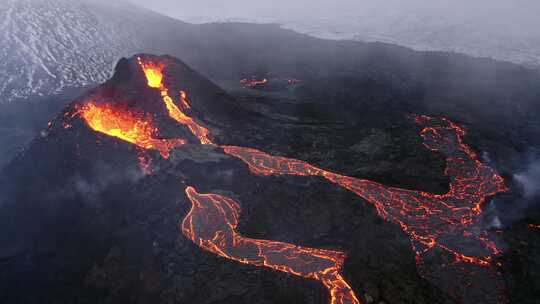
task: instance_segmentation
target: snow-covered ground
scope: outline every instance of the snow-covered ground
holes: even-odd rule
[[[98,2],[85,1],[85,3],[71,0],[1,0],[0,5],[0,95],[0,103],[31,96],[49,96],[70,87],[79,87],[100,82],[109,77],[114,63],[122,56],[127,56],[137,51],[141,46],[129,21],[124,17],[130,14],[117,14],[116,18],[107,18],[103,12],[109,9]],[[126,5],[125,10],[133,9]]]

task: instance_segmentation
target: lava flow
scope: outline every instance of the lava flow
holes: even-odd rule
[[[212,144],[212,141],[208,138],[209,130],[199,124],[192,118],[185,114],[174,102],[169,93],[168,88],[164,85],[163,76],[163,70],[165,66],[161,63],[157,63],[144,61],[140,58],[138,58],[138,62],[143,70],[146,77],[148,86],[152,88],[159,89],[162,97],[162,99],[165,104],[169,114],[169,116],[181,124],[187,126],[194,136],[198,138],[201,144]],[[189,103],[187,99],[187,94],[183,91],[180,92],[180,98],[185,111],[186,110],[190,109]]]
[[[441,266],[454,266],[462,270],[462,263],[487,267],[492,266],[494,257],[501,253],[494,242],[489,239],[486,231],[478,228],[482,205],[488,197],[507,190],[502,177],[491,168],[480,162],[472,149],[463,142],[465,130],[445,118],[438,119],[426,116],[416,116],[415,121],[424,127],[420,134],[427,149],[444,154],[447,166],[445,172],[450,179],[449,191],[445,194],[437,194],[391,187],[365,179],[349,177],[322,169],[303,161],[290,158],[273,156],[252,148],[229,146],[221,146],[225,153],[241,160],[257,175],[282,175],[319,176],[349,190],[374,205],[378,215],[390,222],[397,224],[409,236],[421,273],[425,256],[429,253],[436,256],[446,253]],[[329,289],[334,304],[359,302],[348,284],[343,279],[341,271],[345,257],[343,252],[302,247],[282,242],[246,238],[236,232],[240,210],[239,205],[231,199],[215,194],[198,194],[194,188],[188,187],[185,192],[193,205],[191,210],[182,223],[182,232],[202,248],[223,257],[243,263],[270,268],[295,275],[319,280]],[[157,149],[166,157],[170,149],[185,142],[181,140],[171,142],[154,138],[155,129],[151,127],[151,121],[142,116],[134,116],[109,106],[99,106],[89,102],[80,111],[82,116],[94,130],[123,139],[145,149]],[[139,64],[144,72],[149,87],[159,89],[163,100],[171,118],[186,126],[201,144],[214,144],[209,138],[209,131],[184,112],[191,111],[185,92],[180,92],[180,108],[175,104],[163,80],[164,63],[144,62],[139,57]],[[465,286],[471,282],[454,282]],[[464,239],[470,246],[461,246]]]
[[[473,233],[466,230],[480,217],[482,205],[488,197],[507,190],[503,180],[494,170],[480,162],[470,147],[463,143],[464,130],[447,119],[437,119],[426,116],[417,116],[415,120],[425,126],[421,133],[426,147],[433,151],[439,151],[447,156],[447,167],[445,172],[451,180],[449,193],[441,195],[390,187],[369,180],[350,177],[330,172],[316,167],[306,162],[289,158],[272,156],[261,151],[242,147],[224,146],[224,152],[243,160],[254,173],[262,175],[285,175],[320,176],[353,192],[374,205],[379,215],[383,218],[398,225],[409,235],[420,267],[424,255],[436,247],[454,256],[454,262],[462,262],[485,266],[489,266],[494,256],[501,253],[494,243],[488,239],[485,232]],[[459,235],[476,241],[480,248],[478,253],[474,255],[463,253],[450,235]]]
[[[240,82],[244,87],[249,88],[254,88],[263,86],[267,84],[268,83],[268,79],[265,78],[260,80],[254,77],[250,78],[245,78],[240,80]]]
[[[179,139],[158,139],[156,136],[158,130],[153,126],[151,117],[122,109],[121,107],[110,104],[104,104],[92,102],[88,102],[83,105],[78,107],[77,111],[85,121],[89,127],[98,132],[114,137],[118,138],[144,149],[151,149],[159,151],[164,158],[168,158],[171,149],[186,144],[185,140]]]
[[[186,187],[186,195],[192,203],[192,208],[182,222],[181,227],[184,235],[205,250],[221,256],[241,263],[267,267],[298,276],[318,280],[322,282],[330,292],[332,304],[356,304],[360,303],[349,285],[344,279],[341,272],[345,257],[343,252],[304,247],[282,242],[246,238],[236,232],[241,209],[238,203],[231,199],[217,194],[200,194],[192,187]]]
[[[398,225],[410,236],[412,248],[415,253],[419,269],[422,273],[424,256],[435,249],[439,249],[449,254],[452,261],[446,264],[466,263],[487,267],[491,265],[494,257],[501,253],[494,242],[489,239],[486,231],[476,231],[473,226],[480,218],[482,205],[488,197],[507,190],[503,179],[492,169],[480,162],[472,149],[463,142],[466,131],[446,118],[437,119],[427,116],[415,116],[416,122],[424,126],[420,134],[424,140],[424,146],[430,150],[443,153],[447,158],[447,167],[444,173],[449,176],[451,181],[448,193],[441,195],[386,186],[369,180],[350,177],[320,169],[304,161],[282,157],[276,157],[254,149],[242,147],[223,146],[224,152],[245,162],[253,173],[264,175],[287,175],[320,176],[353,192],[374,205],[379,216]],[[466,239],[471,240],[476,244],[475,252],[467,252],[461,248],[460,242]]]

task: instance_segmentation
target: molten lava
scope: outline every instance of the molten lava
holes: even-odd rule
[[[444,173],[449,176],[451,181],[448,193],[441,195],[386,186],[369,180],[350,177],[321,169],[303,161],[284,157],[276,157],[254,149],[243,147],[223,146],[224,152],[245,162],[252,172],[261,175],[287,175],[320,176],[353,192],[374,205],[379,216],[397,225],[410,236],[412,249],[415,253],[419,270],[422,271],[423,259],[426,254],[436,249],[442,250],[451,256],[453,260],[447,266],[462,263],[478,265],[484,267],[491,266],[494,257],[501,253],[494,242],[489,239],[486,231],[479,231],[473,227],[477,223],[482,211],[481,207],[486,198],[507,190],[503,180],[494,170],[480,162],[472,149],[463,142],[466,131],[446,118],[438,119],[427,116],[415,116],[416,122],[424,126],[420,134],[424,141],[424,146],[431,151],[443,153],[447,158],[447,167]],[[471,239],[478,247],[475,253],[463,251],[456,239]],[[250,85],[249,79],[244,79],[242,83]],[[255,80],[254,85],[265,84],[264,80],[260,84]],[[150,76],[161,73],[151,72]],[[197,136],[196,132],[192,130],[193,134]]]
[[[249,88],[254,88],[263,86],[267,84],[268,83],[268,79],[264,78],[265,79],[258,79],[254,77],[250,78],[245,78],[240,80],[240,82],[244,87]]]
[[[421,132],[426,148],[443,153],[447,156],[447,166],[446,173],[451,180],[449,193],[441,195],[390,187],[369,180],[350,177],[330,172],[316,167],[306,162],[290,158],[273,156],[257,150],[248,148],[228,146],[223,147],[225,152],[244,161],[254,173],[262,175],[285,175],[320,176],[353,192],[375,206],[379,216],[400,226],[411,238],[413,250],[416,254],[418,263],[422,264],[422,257],[430,250],[438,248],[452,255],[456,262],[462,262],[485,266],[489,266],[493,256],[501,253],[494,243],[487,238],[485,233],[472,233],[467,231],[477,220],[481,212],[481,206],[488,197],[507,190],[502,178],[493,170],[480,162],[471,148],[463,143],[464,130],[446,119],[437,119],[426,116],[418,116],[415,120],[426,127]],[[462,253],[446,236],[450,235],[463,235],[463,237],[473,239],[482,246],[480,255],[474,256]]]
[[[159,151],[164,158],[168,158],[170,150],[174,148],[185,144],[186,142],[181,139],[156,139],[157,129],[153,126],[151,118],[143,114],[138,115],[134,113],[109,104],[100,104],[93,102],[88,102],[83,105],[78,107],[78,112],[90,128],[98,132],[126,141],[144,149],[151,149]]]
[[[494,258],[502,253],[489,238],[486,231],[479,228],[479,221],[486,198],[507,190],[503,179],[495,170],[480,162],[472,149],[462,141],[466,131],[446,118],[438,119],[426,116],[415,116],[416,122],[424,126],[420,134],[427,149],[446,155],[446,174],[450,179],[449,191],[444,194],[435,194],[387,186],[370,180],[351,177],[321,169],[304,161],[290,158],[273,156],[252,148],[229,146],[222,146],[224,152],[243,161],[253,173],[261,175],[281,175],[318,176],[349,190],[373,205],[380,217],[399,226],[410,238],[420,272],[423,272],[424,258],[429,254],[437,256],[444,252],[449,258],[442,266],[466,271],[462,264],[477,265],[483,268],[492,266]],[[252,239],[241,236],[236,230],[240,213],[239,204],[229,198],[215,194],[199,194],[193,187],[188,187],[185,192],[192,203],[191,210],[182,222],[182,232],[203,249],[237,262],[270,268],[302,277],[319,280],[329,289],[333,304],[360,303],[341,273],[345,256],[343,252],[303,247],[277,241]],[[81,115],[92,129],[124,140],[145,149],[156,149],[166,158],[171,148],[184,144],[184,140],[164,140],[155,138],[157,131],[148,117],[125,111],[106,104],[100,105],[90,102],[78,109]],[[181,90],[178,107],[164,84],[164,64],[144,61],[139,58],[139,63],[146,77],[148,86],[159,90],[170,117],[188,128],[201,144],[213,144],[209,137],[209,131],[186,114],[190,109],[187,93]],[[475,251],[465,251],[459,244],[463,239],[476,244]],[[242,83],[248,86],[266,85],[267,80],[251,82],[246,78]],[[150,170],[149,159],[140,157],[145,169]],[[455,280],[454,284],[470,286],[470,282]],[[536,229],[540,226],[530,224],[529,228]]]
[[[540,230],[540,224],[530,224],[528,225],[529,229],[534,230]]]
[[[306,278],[320,280],[330,292],[332,304],[356,304],[360,303],[349,285],[344,279],[341,272],[345,257],[344,252],[303,247],[283,242],[246,238],[236,232],[241,209],[239,204],[230,198],[215,194],[200,194],[192,187],[188,187],[185,192],[192,204],[192,208],[182,222],[181,227],[183,234],[203,249],[231,260],[246,264],[268,267],[280,271]]]
[[[194,136],[198,138],[201,144],[212,144],[212,141],[208,138],[209,130],[196,122],[195,120],[184,113],[174,102],[172,98],[169,94],[168,88],[164,85],[163,74],[164,65],[160,63],[148,62],[144,61],[140,58],[137,59],[146,77],[148,86],[152,88],[160,89],[162,99],[168,111],[169,116],[181,124],[187,126]],[[190,109],[189,103],[187,98],[187,94],[182,90],[180,93],[180,100],[186,111]]]

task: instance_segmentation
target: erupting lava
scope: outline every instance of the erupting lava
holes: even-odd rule
[[[192,203],[192,208],[182,222],[181,227],[183,234],[203,249],[231,260],[246,264],[268,267],[280,271],[307,278],[319,280],[327,287],[330,292],[332,304],[360,304],[351,288],[340,273],[346,256],[343,252],[303,247],[287,243],[274,241],[253,239],[244,237],[236,232],[240,210],[238,203],[229,198],[215,194],[200,194],[192,187],[186,187],[186,194]]]
[[[147,79],[147,83],[149,87],[159,89],[163,100],[169,113],[169,116],[178,122],[188,127],[194,136],[198,138],[201,144],[212,144],[212,141],[208,138],[209,130],[199,124],[192,118],[186,115],[174,102],[168,92],[169,92],[168,88],[164,85],[163,78],[163,73],[164,65],[160,63],[148,62],[143,61],[141,58],[138,58],[139,65],[141,66]],[[184,110],[189,110],[190,108],[187,98],[187,94],[183,91],[180,92],[180,97]]]
[[[149,116],[142,114],[138,115],[134,113],[109,104],[100,104],[93,102],[88,102],[83,105],[78,107],[78,112],[85,121],[89,127],[98,132],[106,134],[123,140],[144,149],[151,149],[159,151],[164,158],[168,158],[170,150],[174,148],[185,144],[186,142],[181,139],[159,139],[155,137],[158,130],[152,125],[152,120]]]
[[[264,175],[287,175],[320,176],[353,192],[374,205],[379,215],[383,218],[398,225],[409,235],[420,267],[424,255],[436,247],[454,256],[454,262],[462,262],[485,266],[490,265],[493,256],[501,253],[494,243],[488,239],[485,232],[473,233],[467,230],[478,218],[481,213],[481,206],[488,197],[507,190],[503,179],[492,169],[481,163],[470,147],[463,143],[464,130],[447,119],[437,119],[426,116],[417,116],[415,120],[425,126],[421,133],[426,148],[443,153],[447,156],[447,166],[446,173],[451,180],[449,193],[441,195],[390,187],[369,180],[350,177],[330,172],[316,167],[306,162],[289,158],[272,156],[258,150],[240,147],[227,146],[223,147],[225,152],[244,161],[254,173]],[[463,254],[456,244],[455,245],[449,235],[461,235],[465,238],[475,239],[482,247],[478,255]]]

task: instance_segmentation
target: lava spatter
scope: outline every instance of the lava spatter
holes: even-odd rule
[[[161,139],[157,138],[158,130],[153,124],[151,117],[142,113],[137,113],[127,110],[115,105],[90,101],[82,105],[77,107],[77,111],[89,127],[95,131],[126,141],[146,150],[158,150],[164,159],[169,157],[170,150],[176,147],[184,145],[186,141],[182,139]]]
[[[164,63],[145,61],[138,57],[138,62],[142,69],[146,77],[148,86],[159,90],[170,117],[189,128],[193,135],[198,138],[201,144],[213,144],[209,136],[209,130],[198,123],[191,117],[187,115],[175,104],[173,99],[169,94],[169,90],[165,85],[163,79],[163,70],[165,66]],[[185,111],[190,109],[189,102],[187,98],[187,92],[181,91],[179,96]]]
[[[236,230],[241,210],[238,203],[227,197],[215,194],[200,194],[192,187],[186,187],[186,194],[192,204],[192,208],[182,222],[181,227],[183,234],[203,249],[218,255],[241,263],[270,268],[298,276],[321,281],[330,292],[332,304],[359,304],[359,301],[349,285],[342,276],[341,272],[345,257],[345,253],[338,251],[310,248],[282,242],[248,238],[238,234]]]

